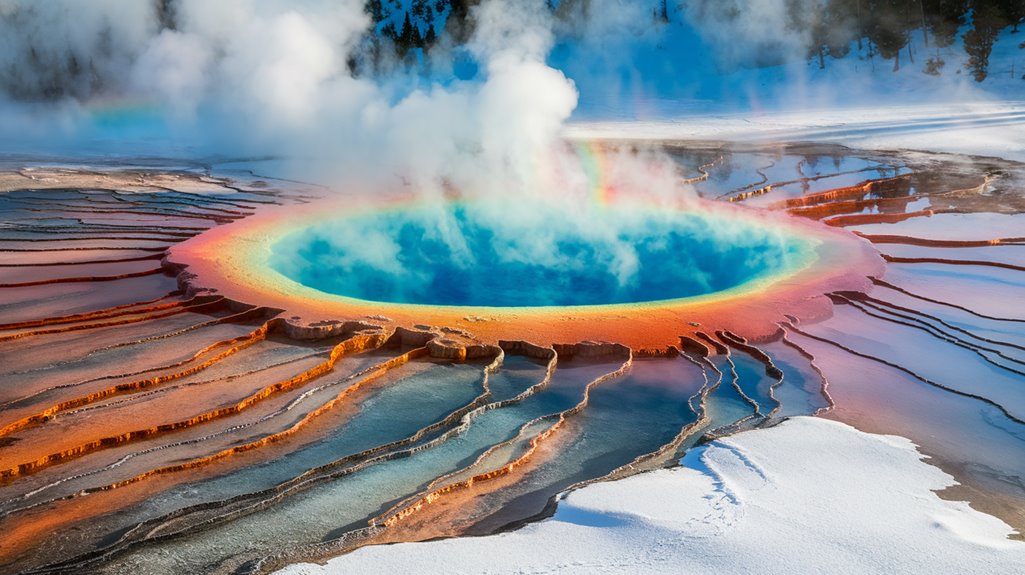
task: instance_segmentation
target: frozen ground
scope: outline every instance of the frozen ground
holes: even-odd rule
[[[866,434],[844,424],[800,416],[773,428],[722,439],[688,453],[679,468],[648,473],[615,482],[595,484],[567,495],[552,518],[514,532],[487,537],[369,547],[332,560],[325,566],[304,564],[287,567],[279,575],[362,573],[753,573],[1018,573],[1025,562],[1025,543],[1006,539],[1012,529],[995,518],[972,510],[966,503],[943,501],[933,492],[955,483],[951,477],[925,462],[910,441],[897,437]]]
[[[1025,162],[1025,101],[979,101],[967,103],[880,107],[860,107],[794,112],[780,112],[692,115],[673,120],[578,122],[566,127],[566,135],[570,138],[723,140],[741,142],[786,142],[805,141],[834,142],[867,149],[905,149],[986,155]]]

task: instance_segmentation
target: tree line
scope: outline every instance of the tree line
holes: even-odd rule
[[[809,56],[818,58],[819,66],[825,68],[827,56],[843,58],[855,44],[860,48],[867,42],[870,56],[877,55],[886,60],[893,60],[893,70],[900,70],[903,57],[910,63],[916,62],[911,40],[913,34],[921,34],[923,47],[949,48],[956,41],[959,30],[968,27],[963,37],[964,48],[969,57],[967,65],[969,71],[977,81],[984,81],[988,74],[989,57],[998,34],[1009,27],[1016,33],[1025,20],[1025,0],[812,0],[811,4],[798,0],[788,0],[788,17],[795,27],[806,30],[811,38]],[[925,67],[925,72],[936,74],[943,65],[942,59],[938,55],[929,57]]]
[[[914,34],[921,34],[923,48],[944,48],[954,44],[960,30],[965,29],[963,44],[968,56],[968,71],[979,82],[989,75],[989,59],[997,34],[1010,27],[1016,33],[1025,21],[1025,0],[782,0],[790,32],[803,33],[810,39],[808,57],[817,59],[820,67],[825,68],[828,57],[844,58],[855,45],[860,51],[867,48],[869,56],[892,61],[895,72],[906,62],[914,64],[916,56],[911,39]],[[367,0],[366,9],[377,32],[371,40],[374,49],[381,50],[379,39],[384,39],[403,57],[414,47],[427,51],[446,33],[456,45],[469,39],[473,27],[471,7],[481,0],[413,0],[398,26],[393,15],[403,8],[399,0]],[[568,6],[584,5],[583,13],[601,8],[600,3],[592,3],[588,0],[548,0],[547,5],[557,16],[570,13]],[[660,0],[652,13],[653,20],[662,23],[669,21],[672,6],[681,7],[685,2]],[[938,74],[944,63],[938,54],[927,53],[921,55],[927,73]],[[689,0],[697,4],[732,2],[731,11],[739,15],[744,9],[744,0]]]

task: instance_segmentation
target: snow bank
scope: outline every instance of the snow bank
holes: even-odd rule
[[[771,429],[745,433],[691,451],[678,468],[643,474],[619,481],[593,485],[567,495],[552,518],[503,535],[364,548],[321,565],[297,564],[278,572],[285,575],[360,573],[739,573],[746,572],[777,573],[1020,573],[1025,561],[1025,543],[1005,539],[1012,530],[1000,520],[973,510],[965,503],[944,501],[932,492],[955,483],[949,475],[924,462],[912,443],[905,438],[865,434],[842,423],[800,416]]]
[[[802,141],[833,142],[867,149],[903,149],[996,156],[1025,162],[1025,101],[978,101],[953,104],[936,104],[912,106],[859,107],[783,112],[701,115],[689,115],[672,120],[575,122],[564,128],[564,135],[572,139],[614,139],[720,140],[742,142],[795,142]]]

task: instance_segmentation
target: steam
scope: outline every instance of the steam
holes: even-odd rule
[[[830,101],[836,89],[804,93],[808,32],[785,27],[785,8],[820,0],[743,0],[667,3],[667,19],[659,17],[660,1],[561,0],[552,11],[547,0],[483,0],[472,8],[475,31],[462,48],[444,39],[417,71],[444,69],[460,50],[480,67],[473,79],[412,73],[403,65],[383,66],[384,75],[354,75],[350,63],[362,55],[364,35],[371,25],[362,0],[138,0],[0,0],[0,138],[9,149],[56,149],[66,154],[100,154],[111,141],[121,154],[160,155],[166,150],[201,156],[273,155],[284,159],[288,176],[329,183],[338,193],[364,197],[403,190],[437,206],[426,229],[470,266],[475,260],[461,226],[441,204],[454,193],[474,197],[472,220],[494,231],[495,257],[562,268],[584,264],[559,250],[566,236],[596,245],[601,261],[626,286],[640,273],[633,241],[639,229],[652,224],[650,213],[619,204],[614,213],[593,204],[595,176],[562,137],[563,127],[579,105],[579,88],[645,92],[648,70],[657,83],[651,91],[671,97],[707,97],[709,45],[720,67],[765,58],[797,59],[787,93],[775,96],[800,104]],[[655,151],[613,147],[603,151],[602,187],[644,194],[646,205],[677,201],[691,193],[680,187],[673,163]],[[396,247],[385,236],[338,233],[329,238],[336,253],[393,267]],[[141,127],[96,121],[95,109],[141,104],[157,119]],[[858,92],[847,81],[837,83],[848,93]],[[693,30],[699,30],[705,44],[699,48]],[[762,88],[750,85],[752,102]],[[551,62],[566,61],[565,72]]]
[[[221,154],[273,154],[288,159],[289,175],[327,182],[341,195],[356,190],[361,198],[397,190],[417,195],[435,208],[423,212],[425,240],[440,242],[465,266],[473,266],[478,255],[468,247],[466,222],[492,230],[493,257],[565,269],[595,263],[580,261],[559,250],[567,237],[596,244],[600,262],[627,285],[637,273],[637,256],[625,230],[642,224],[638,218],[599,217],[591,199],[594,183],[577,154],[560,138],[563,126],[578,104],[575,83],[544,62],[554,43],[556,20],[544,0],[485,0],[473,8],[474,31],[465,48],[482,69],[476,79],[437,82],[395,74],[385,79],[353,75],[347,62],[359,53],[361,39],[370,24],[362,0],[321,1],[181,0],[172,3],[175,28],[162,27],[157,2],[0,1],[1,69],[12,71],[0,80],[10,99],[49,98],[48,119],[39,129],[66,137],[89,120],[85,107],[111,100],[152,101],[167,119],[169,135]],[[652,194],[679,195],[671,162],[657,154],[610,150],[607,154],[606,184],[624,189],[641,180]],[[369,265],[395,274],[396,244],[381,230],[366,229],[357,234],[341,225],[324,239],[339,266]],[[466,221],[457,220],[442,200],[454,192],[475,198]]]

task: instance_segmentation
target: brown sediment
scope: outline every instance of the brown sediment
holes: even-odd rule
[[[822,192],[808,194],[774,203],[769,209],[787,209],[807,207],[828,202],[832,203],[840,200],[862,196],[873,193],[889,193],[896,192],[903,193],[910,189],[912,174],[905,174],[892,177],[868,180],[852,186],[838,188]]]
[[[150,312],[184,305],[188,300],[181,300],[165,304],[153,305],[157,302],[181,295],[180,292],[175,291],[159,297],[149,300],[124,304],[104,309],[81,313],[12,323],[0,324],[0,330],[6,330],[20,329],[67,323],[71,323],[94,319],[104,319],[121,315],[126,315],[143,312]]]
[[[514,460],[496,469],[475,475],[467,479],[434,490],[410,502],[401,503],[372,521],[374,525],[378,524],[388,527],[406,519],[423,508],[454,492],[470,489],[475,485],[508,475],[530,461],[541,444],[554,435],[565,423],[567,419],[583,411],[589,402],[590,392],[593,388],[605,382],[623,376],[629,369],[633,360],[630,349],[618,345],[619,354],[626,354],[627,358],[619,368],[593,380],[584,389],[584,397],[577,405],[559,413],[552,424],[529,441],[527,450]],[[563,349],[574,348],[574,352],[586,357],[613,357],[613,347],[601,347],[597,349],[587,345],[577,344],[573,346],[562,346]],[[543,416],[523,425],[521,431],[529,426],[553,416]],[[556,354],[560,355],[556,347]]]
[[[161,254],[153,254],[151,255],[103,260],[60,262],[19,263],[15,264],[0,264],[0,268],[41,267],[69,266],[82,265],[91,265],[115,263],[124,263],[153,260],[160,260],[164,256]]]
[[[881,254],[886,261],[892,263],[909,263],[913,264],[928,263],[963,266],[980,266],[993,267],[1018,271],[1025,271],[1025,266],[997,262],[977,260],[960,260],[944,258],[901,257],[885,254]]]
[[[832,296],[858,310],[870,317],[900,325],[925,332],[943,341],[970,351],[977,355],[981,360],[994,366],[1025,377],[1025,371],[1003,365],[991,359],[982,352],[986,351],[994,354],[1008,361],[1025,365],[1023,361],[1008,356],[1001,351],[968,342],[925,322],[894,312],[889,312],[893,317],[883,314],[888,313],[875,307],[870,307],[883,313],[873,313],[864,302],[838,294],[832,294]],[[965,330],[959,330],[969,335],[976,337]],[[1001,342],[989,341],[992,343],[1003,343]],[[900,318],[908,320],[903,322]]]
[[[726,345],[703,332],[698,331],[694,333],[697,338],[707,343],[716,354],[721,355],[729,355],[729,351]]]
[[[231,405],[199,414],[190,418],[152,427],[139,429],[97,439],[12,467],[0,470],[0,478],[10,478],[34,472],[45,467],[65,462],[99,450],[178,431],[224,417],[236,414],[277,393],[302,385],[331,371],[338,359],[346,355],[379,347],[387,341],[391,334],[377,333],[373,334],[357,334],[337,345],[333,348],[327,361],[296,376],[269,386]],[[270,327],[285,321],[273,318],[264,327],[261,334],[246,342],[247,346],[265,336]],[[69,407],[61,406],[64,410],[89,402],[73,401]],[[109,392],[105,397],[118,392],[116,387]],[[235,353],[232,349],[220,355]],[[33,419],[24,425],[39,421]],[[43,422],[49,415],[40,418]]]
[[[939,213],[948,213],[947,211],[927,210],[920,210],[920,211],[896,213],[863,214],[845,215],[834,216],[827,219],[821,220],[825,224],[836,227],[845,227],[859,225],[882,223],[896,223],[910,219],[920,217],[927,217]]]
[[[886,311],[880,308],[889,308],[889,310],[897,310],[901,314],[894,314],[911,319],[909,316],[928,319],[948,330],[961,333],[979,341],[1017,349],[1025,351],[1025,346],[1006,341],[983,337],[967,329],[956,326],[938,317],[916,310],[895,304],[888,301],[861,293],[839,293],[838,295],[850,302],[860,302],[880,311]],[[978,346],[974,346],[980,349],[984,349],[1014,362],[1023,363],[1023,361],[1006,356],[999,350]]]
[[[40,280],[15,283],[10,283],[0,284],[0,288],[7,288],[28,287],[61,283],[85,283],[114,281],[136,277],[159,274],[163,273],[163,269],[159,267],[153,269],[110,276],[86,276]]]
[[[213,463],[233,455],[240,454],[276,443],[295,434],[313,420],[339,405],[341,401],[365,385],[379,378],[391,370],[412,360],[428,356],[426,348],[415,348],[376,365],[357,376],[356,382],[347,387],[329,401],[309,412],[302,418],[284,430],[267,435],[257,440],[239,444],[210,455],[180,463],[151,470],[141,474],[106,485],[84,489],[61,499],[120,488],[153,477],[193,469]],[[379,339],[374,336],[356,336],[366,343],[374,342],[383,345],[388,339],[382,334],[376,334]]]
[[[469,403],[436,422],[418,430],[411,436],[350,455],[310,470],[266,490],[181,508],[164,515],[147,520],[128,530],[115,542],[61,564],[65,568],[80,569],[137,545],[165,540],[212,527],[261,510],[320,483],[355,473],[380,462],[406,457],[445,441],[468,425],[475,412],[494,407],[493,403],[481,405],[485,392]],[[428,355],[426,348],[421,346],[351,375],[346,379],[353,382],[328,403],[321,406],[288,429],[253,442],[222,451],[213,455],[178,465],[154,470],[113,484],[92,488],[32,505],[0,516],[74,499],[87,494],[108,493],[115,488],[119,490],[147,479],[166,476],[179,471],[195,470],[231,455],[270,445],[287,438],[319,416],[337,407],[342,400],[401,365]],[[487,376],[501,364],[503,350],[494,350],[497,354],[492,363],[485,367],[482,388],[487,389]],[[457,423],[461,423],[428,443],[418,443],[429,434]],[[548,377],[554,368],[554,353],[550,361]],[[531,388],[543,387],[546,383],[542,382]],[[527,342],[509,342],[530,346]],[[174,529],[176,523],[182,523],[181,527]]]
[[[869,234],[853,231],[858,235],[875,244],[899,244],[943,248],[964,248],[985,247],[1001,245],[1019,245],[1025,243],[1025,237],[998,238],[982,240],[945,240],[922,238],[900,235],[889,235]]]
[[[690,353],[703,358],[713,354],[713,349],[701,341],[697,339],[687,336],[680,336],[680,344],[681,350],[685,353]]]
[[[363,309],[309,305],[303,301],[295,310],[258,291],[224,291],[225,287],[190,274],[204,271],[194,266],[190,270],[176,263],[189,263],[188,259],[173,258],[163,269],[177,276],[184,294],[208,294],[206,287],[218,290],[218,296],[202,295],[201,298],[224,298],[224,306],[238,306],[242,301],[274,306],[274,310],[264,310],[258,313],[276,313],[283,309],[289,320],[271,320],[249,334],[213,343],[183,360],[139,371],[137,362],[123,370],[134,373],[110,374],[73,384],[55,386],[0,406],[0,410],[45,392],[108,379],[119,379],[149,374],[155,377],[110,386],[98,392],[85,394],[85,387],[81,397],[57,396],[57,402],[38,412],[7,425],[24,426],[41,423],[59,413],[76,412],[105,406],[100,400],[119,394],[129,394],[196,373],[196,368],[224,358],[252,344],[248,339],[274,321],[280,321],[282,340],[301,341],[342,335],[345,330],[375,329],[365,336],[385,338],[378,346],[401,341],[415,349],[343,380],[355,382],[327,403],[318,407],[283,432],[277,430],[286,423],[258,428],[262,432],[275,432],[243,444],[226,446],[220,439],[214,448],[203,442],[202,449],[194,448],[188,459],[160,467],[148,457],[137,460],[132,477],[122,479],[121,472],[102,478],[110,484],[91,487],[47,501],[39,501],[26,508],[33,510],[25,515],[37,517],[40,525],[65,525],[71,519],[45,516],[47,507],[89,493],[104,493],[142,483],[146,478],[167,477],[179,471],[196,470],[194,474],[183,474],[181,480],[215,472],[225,467],[207,466],[232,455],[257,449],[284,439],[330,409],[338,409],[355,389],[383,376],[394,367],[415,358],[428,356],[463,361],[477,357],[495,357],[484,371],[483,391],[470,402],[412,436],[331,462],[330,464],[301,472],[290,480],[272,489],[175,511],[127,530],[110,546],[98,551],[96,562],[138,543],[146,543],[189,534],[191,531],[220,524],[268,507],[317,482],[355,472],[381,461],[407,456],[422,449],[427,449],[465,429],[478,414],[515,402],[549,385],[557,361],[574,356],[607,359],[628,349],[611,342],[581,347],[577,345],[556,345],[549,347],[504,338],[515,334],[546,344],[559,337],[558,341],[576,341],[588,337],[619,339],[633,348],[624,367],[635,358],[682,357],[700,368],[705,385],[687,401],[697,420],[684,426],[671,441],[654,452],[637,456],[634,460],[608,474],[605,479],[628,475],[667,462],[675,448],[710,424],[705,401],[727,376],[725,366],[732,372],[732,384],[753,409],[739,421],[713,430],[729,433],[745,424],[764,425],[781,408],[773,390],[783,382],[783,373],[773,361],[773,355],[784,350],[761,349],[759,343],[774,340],[795,350],[819,376],[822,385],[818,388],[829,407],[819,409],[819,414],[832,409],[835,403],[828,390],[829,382],[817,364],[815,357],[787,336],[790,328],[803,336],[824,341],[862,358],[868,358],[904,372],[916,379],[954,393],[988,402],[1007,415],[1000,406],[982,397],[962,393],[915,375],[912,371],[866,354],[860,354],[825,338],[810,335],[795,327],[800,320],[801,326],[829,316],[833,305],[850,305],[873,317],[923,330],[978,353],[981,349],[1017,361],[980,344],[980,341],[1024,349],[1022,346],[974,335],[970,330],[956,327],[934,316],[865,295],[871,285],[890,288],[923,301],[949,306],[991,320],[1025,322],[1023,319],[989,317],[952,303],[919,296],[872,276],[882,276],[883,266],[862,273],[860,266],[852,266],[849,276],[870,276],[871,281],[860,278],[861,282],[831,279],[808,289],[797,289],[794,286],[817,281],[803,277],[790,280],[789,291],[744,296],[725,304],[723,302],[682,307],[671,311],[618,310],[579,320],[575,311],[540,319],[526,315],[463,322],[430,310],[394,314],[386,308],[371,313]],[[440,532],[429,527],[420,533],[416,529],[426,520],[411,516],[435,502],[456,507],[518,479],[554,455],[554,446],[561,443],[552,439],[572,435],[559,430],[579,405],[547,420],[528,422],[519,429],[531,431],[506,443],[519,441],[515,453],[496,452],[499,446],[492,446],[486,453],[501,453],[502,460],[488,460],[484,454],[467,467],[431,481],[427,488],[396,505],[372,521],[369,527],[354,530],[342,538],[366,540],[381,533],[385,526],[396,529],[399,538],[419,538],[424,533]],[[902,213],[900,204],[931,196],[976,195],[985,186],[943,193],[923,193],[919,173],[867,181],[861,184],[806,195],[773,204],[776,209],[791,209],[795,215],[827,219],[826,224],[840,227],[860,223],[896,222],[936,213],[966,213],[965,204],[954,201],[941,205],[934,201],[932,210]],[[248,216],[254,207],[185,193],[197,203],[166,198],[83,197],[81,199],[47,202],[48,206],[60,211],[62,205],[71,211],[112,216],[113,225],[89,224],[79,218],[79,230],[119,242],[159,241],[169,245],[205,231],[206,227],[152,226],[153,235],[164,235],[161,239],[136,237],[146,235],[117,225],[120,216],[202,219],[217,224]],[[76,329],[117,326],[118,322],[110,321],[157,319],[144,316],[168,312],[186,306],[186,302],[163,302],[168,296],[76,314],[31,319],[0,325],[0,331],[29,330],[40,327],[63,326]],[[323,363],[294,377],[270,385],[223,409],[204,412],[197,417],[122,435],[114,435],[96,441],[113,441],[112,446],[187,428],[204,422],[199,419],[231,416],[270,395],[293,389],[298,393],[302,386],[325,373]],[[501,354],[521,354],[549,362],[545,377],[513,398],[490,402],[489,374],[501,363]],[[758,401],[764,401],[761,390],[756,398],[745,396],[737,380],[737,369],[733,359],[742,359],[731,354],[731,347],[765,366],[765,373],[777,381],[769,387],[769,397],[777,403],[770,414],[762,414]],[[1025,238],[998,238],[992,240],[930,240],[899,235],[858,234],[871,243],[920,245],[929,247],[980,247],[1024,243]],[[163,254],[165,247],[131,248],[131,247],[74,248],[69,244],[51,249],[38,249],[30,243],[35,241],[97,241],[96,239],[64,233],[64,229],[43,229],[42,226],[28,232],[53,235],[32,240],[17,239],[19,246],[5,251],[70,251],[80,249],[133,249]],[[45,266],[90,265],[157,259],[159,255],[121,259],[39,264],[28,257],[26,269]],[[345,327],[340,323],[310,323],[311,318],[364,318],[381,326],[366,324]],[[80,519],[99,515],[105,511],[85,497],[86,503],[71,505]],[[346,543],[331,542],[303,549],[301,558],[329,549],[331,553],[347,549]],[[887,194],[908,191],[909,182],[915,182],[916,194],[896,198],[858,199],[865,194]],[[254,307],[235,316],[203,322],[200,327],[254,317]],[[737,194],[737,199],[771,191],[779,182]],[[700,175],[693,180],[703,181],[709,177],[708,167],[722,159],[723,155],[699,168]],[[854,214],[865,207],[879,207],[883,212],[894,209],[896,213]],[[201,212],[166,209],[154,204],[182,205]],[[587,384],[582,402],[586,404],[592,386],[615,371]],[[206,202],[239,208],[245,212],[199,205]],[[792,353],[777,357],[778,363],[788,367]],[[824,174],[800,179],[800,183],[841,174]],[[83,565],[95,565],[87,561],[80,564],[67,564],[67,570],[84,569]],[[146,337],[139,341],[151,341],[186,331],[189,328],[157,337]],[[444,514],[443,506],[434,507],[428,518]],[[621,318],[633,315],[644,320],[635,322],[623,321]],[[254,561],[255,570],[270,564],[267,561]],[[157,189],[171,189],[155,182],[144,184]],[[20,518],[24,509],[11,510],[11,517]],[[9,435],[16,429],[0,428],[0,436]],[[373,541],[393,541],[395,535],[387,535]],[[252,204],[272,204],[277,202],[252,199]],[[227,380],[240,374],[211,379],[210,381]],[[138,474],[144,465],[157,467]],[[255,420],[251,415],[244,418],[243,425]],[[306,323],[297,322],[290,314],[300,316]],[[968,343],[954,332],[974,339]],[[138,341],[116,343],[116,346],[131,345]],[[128,401],[141,396],[135,394],[119,401]],[[483,464],[504,465],[492,470]],[[268,403],[268,410],[277,408],[277,403]],[[295,372],[274,374],[275,379]],[[961,265],[975,265],[977,262],[961,261]],[[0,265],[0,267],[24,267],[17,264]],[[832,301],[820,296],[833,293]],[[1009,264],[996,266],[1025,269]],[[159,486],[172,480],[154,481]],[[768,182],[764,169],[758,172]],[[231,187],[222,181],[213,185]],[[275,381],[269,374],[263,381]],[[97,373],[89,366],[89,376]],[[162,374],[161,371],[176,370],[174,373]],[[708,358],[721,355],[721,361]],[[133,451],[129,457],[146,451]],[[976,201],[969,197],[957,201]],[[449,327],[430,327],[418,323]],[[5,184],[0,173],[0,188]],[[251,431],[246,441],[256,435]],[[890,262],[899,262],[897,258],[889,258]],[[459,478],[446,486],[446,481]]]
[[[879,278],[870,278],[875,285],[890,289],[919,300],[959,310],[981,318],[996,321],[1025,323],[1025,319],[997,317],[980,313],[963,306],[953,303],[926,297],[918,294],[913,293],[908,290]]]
[[[203,356],[220,348],[228,347],[228,349],[193,366],[177,372],[124,383],[93,392],[87,395],[60,402],[34,414],[10,423],[0,428],[0,437],[32,425],[46,422],[59,413],[118,395],[130,393],[187,377],[196,374],[265,339],[275,325],[272,320],[247,335],[217,342],[207,346],[195,353],[192,357],[177,364],[183,365],[197,361]]]
[[[41,330],[27,331],[4,335],[0,335],[0,342],[44,335],[51,335],[77,331],[114,327],[164,318],[188,312],[204,313],[225,307],[227,303],[222,296],[195,296],[188,300],[157,306],[150,309],[136,310],[138,309],[122,310],[114,313],[91,317],[85,319],[111,319],[113,320],[94,323],[85,323]],[[25,323],[35,323],[39,325],[47,325],[64,324],[79,320],[72,320],[64,321],[63,317],[56,321],[40,320]],[[14,329],[0,326],[2,330]],[[112,319],[120,316],[123,319]]]
[[[765,374],[774,381],[768,388],[768,397],[776,405],[763,417],[770,419],[776,416],[783,406],[781,401],[776,397],[775,392],[784,382],[784,372],[777,367],[769,355],[757,347],[749,344],[744,338],[725,330],[717,331],[717,337],[728,345],[742,351],[759,362],[764,366]]]
[[[683,426],[674,438],[654,452],[640,455],[628,464],[619,467],[603,477],[588,480],[572,486],[565,491],[571,491],[599,481],[614,480],[675,463],[675,455],[686,440],[711,423],[711,418],[707,412],[707,400],[710,395],[719,389],[725,375],[705,356],[699,356],[697,360],[683,353],[682,357],[700,368],[704,383],[697,393],[689,399],[687,405],[696,417],[695,421]],[[713,383],[708,377],[709,369],[717,375]],[[698,403],[696,407],[693,402],[696,398]]]
[[[810,366],[816,372],[820,379],[821,384],[819,388],[822,396],[827,403],[827,406],[817,410],[813,415],[819,416],[829,412],[835,408],[836,404],[829,392],[829,383],[828,379],[816,363],[815,356],[796,343],[789,339],[786,329],[785,324],[781,324],[781,342],[785,345],[797,351],[799,354],[807,359]]]
[[[771,378],[782,381],[783,375],[782,371],[774,364],[771,358],[764,352],[755,346],[748,344],[746,340],[726,330],[721,330],[716,332],[717,337],[728,345],[744,352],[763,364],[765,368],[765,373]]]
[[[873,208],[884,210],[896,205],[896,209],[902,209],[912,198],[907,197],[887,198],[878,198],[840,201],[790,208],[786,211],[791,215],[814,219],[821,219],[831,216],[837,216],[847,214],[857,215],[864,210]],[[883,210],[884,214],[889,213]]]
[[[906,367],[881,358],[857,351],[832,340],[803,331],[792,324],[786,324],[788,329],[805,337],[828,344],[843,350],[853,355],[879,363],[900,371],[926,384],[951,393],[983,402],[997,409],[1008,419],[1016,423],[1025,425],[1025,421],[1013,415],[1002,405],[995,401],[980,395],[958,390],[925,377]]]

